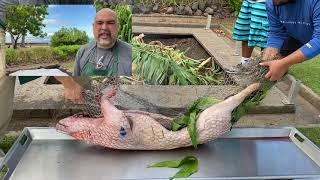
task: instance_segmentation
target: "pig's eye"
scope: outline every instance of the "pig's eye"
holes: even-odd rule
[[[122,126],[120,129],[120,134],[121,136],[125,136],[126,134],[126,132],[124,128]]]

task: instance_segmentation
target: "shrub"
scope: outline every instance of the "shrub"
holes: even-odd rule
[[[6,49],[6,63],[10,65],[24,64],[41,63],[48,63],[56,61],[54,60],[61,61],[74,60],[77,52],[81,46],[82,45],[73,45],[69,46],[61,46],[53,48],[51,47],[36,47],[32,48],[10,49]]]
[[[242,3],[240,0],[228,0],[228,4],[231,9],[231,10],[233,13],[233,15],[237,16],[239,14]]]
[[[53,52],[54,56],[55,59],[61,61],[66,61],[71,59],[75,59],[76,54],[79,49],[80,49],[81,45],[72,45],[68,46],[61,46],[53,48]]]
[[[47,62],[52,62],[54,60],[53,55],[52,49],[48,47],[35,47],[37,48],[32,48],[32,51],[30,51],[29,57],[33,62],[38,63],[42,62],[44,60]]]
[[[89,38],[85,31],[81,31],[76,28],[68,28],[62,27],[59,31],[55,32],[51,39],[51,46],[56,47],[66,45],[82,45],[88,43],[89,39]]]
[[[18,57],[17,52],[17,50],[9,48],[5,50],[5,54],[6,62],[7,64],[11,64],[16,62]]]
[[[15,64],[22,64],[48,62],[53,62],[52,51],[50,48],[46,47],[37,47],[35,48],[30,48],[24,49],[26,48],[18,49],[6,49],[6,63],[10,65]]]

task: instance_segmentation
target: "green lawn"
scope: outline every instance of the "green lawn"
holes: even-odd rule
[[[74,60],[70,60],[66,62],[63,62],[61,65],[61,66],[66,69],[67,69],[71,72],[73,72],[75,64],[75,61]]]
[[[16,140],[18,138],[19,134],[20,133],[9,133],[5,134],[3,138],[0,141],[0,147],[6,154],[10,148]]]
[[[291,74],[297,79],[301,80],[303,83],[304,84],[310,88],[316,93],[319,95],[320,95],[320,58],[319,56],[317,57],[302,63],[293,65],[289,70],[290,75]]]
[[[309,139],[319,147],[320,147],[320,128],[296,128],[302,133]]]

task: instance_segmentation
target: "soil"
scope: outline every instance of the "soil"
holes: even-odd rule
[[[149,43],[152,41],[159,41],[163,43],[164,45],[168,46],[177,45],[176,48],[184,52],[186,52],[185,55],[190,58],[198,60],[202,59],[206,59],[210,57],[211,57],[206,51],[198,42],[196,39],[192,38],[146,38],[144,39],[145,43]]]

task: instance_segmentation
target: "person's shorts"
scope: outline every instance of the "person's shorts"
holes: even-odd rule
[[[296,39],[292,37],[288,37],[284,42],[280,50],[280,54],[285,57],[289,55],[303,46],[303,44],[299,41]]]
[[[244,0],[242,4],[238,18],[237,18],[235,26],[234,25],[233,39],[239,41],[248,41],[248,45],[252,47],[262,47],[262,48],[266,47],[267,43],[267,35],[269,27],[268,22],[266,8],[266,4],[261,2],[254,2],[254,3]]]

